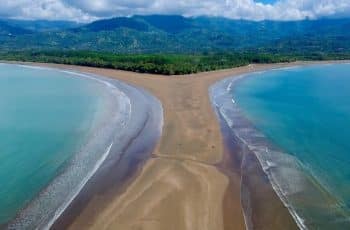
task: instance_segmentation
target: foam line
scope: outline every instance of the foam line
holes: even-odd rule
[[[107,158],[113,145],[113,143],[111,143],[104,154],[101,157],[96,163],[94,167],[86,176],[83,180],[77,187],[76,191],[75,192],[70,198],[70,199],[63,203],[61,207],[55,212],[54,216],[47,224],[43,229],[48,230],[49,230],[54,223],[63,213],[66,209],[77,196],[79,194],[86,184],[97,171],[102,165]]]

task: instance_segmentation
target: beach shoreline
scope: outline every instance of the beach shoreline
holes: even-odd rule
[[[95,152],[97,160],[93,165],[93,168],[86,167],[88,171],[78,184],[71,182],[70,177],[74,178],[71,172],[74,172],[80,175],[80,168],[84,167],[80,164],[88,164],[88,159],[80,159],[80,154],[75,154],[65,168],[47,185],[43,188],[37,196],[20,210],[15,218],[1,227],[1,229],[34,228],[45,229],[54,228],[53,224],[58,220],[65,219],[67,223],[69,218],[63,218],[64,215],[71,217],[75,216],[83,206],[82,199],[86,199],[103,188],[107,188],[110,183],[120,185],[120,189],[140,166],[141,162],[145,161],[150,155],[160,137],[163,121],[162,107],[158,100],[143,90],[137,89],[119,81],[95,75],[78,72],[70,70],[39,66],[17,65],[22,68],[34,68],[39,70],[57,71],[67,75],[66,77],[76,77],[96,82],[103,85],[105,91],[115,96],[109,102],[115,109],[118,113],[110,113],[104,117],[103,123],[111,132],[98,132],[93,134],[89,141],[87,146],[91,146],[90,142],[97,141],[101,138],[106,140],[102,142],[100,141],[96,144],[108,144],[103,152]],[[129,167],[116,167],[117,171],[115,180],[111,181],[112,177],[108,177],[104,174],[106,171],[113,172],[112,168],[113,164],[116,165],[120,164],[129,165]],[[59,206],[51,211],[44,214],[40,214],[43,210],[60,201]],[[62,186],[68,193],[64,196],[59,196]],[[88,157],[84,152],[82,151],[83,156]]]
[[[119,195],[123,193],[131,182],[139,173],[143,164],[149,159],[160,137],[163,123],[163,114],[161,105],[157,99],[142,89],[130,86],[118,81],[118,84],[127,95],[131,97],[133,114],[134,117],[140,116],[140,113],[146,113],[146,118],[139,127],[137,132],[132,136],[123,150],[120,156],[116,157],[119,153],[112,153],[101,168],[91,179],[78,196],[58,219],[54,223],[50,229],[57,229],[68,228],[73,222],[75,218],[78,218],[82,210],[86,209],[90,201],[97,197],[98,203],[89,214],[89,221],[92,222],[99,211],[105,208],[111,197]],[[138,109],[144,105],[144,109]],[[102,199],[100,194],[103,194]]]
[[[237,124],[237,119],[235,119],[237,115],[235,110],[231,109],[233,101],[230,94],[231,88],[235,83],[231,82],[240,80],[245,74],[240,76],[225,79],[213,85],[210,89],[211,98],[218,118],[220,123],[224,139],[224,144],[227,148],[226,155],[226,161],[223,161],[222,168],[226,171],[226,175],[231,175],[232,180],[239,180],[240,194],[240,198],[246,229],[299,229],[289,210],[276,192],[269,177],[263,169],[263,166],[256,155],[237,134],[234,127],[245,128],[246,122],[242,120],[242,123]]]
[[[208,89],[215,83],[226,78],[254,72],[286,67],[323,63],[335,63],[333,62],[297,62],[284,64],[252,65],[226,70],[195,74],[184,76],[164,76],[134,73],[109,69],[52,64],[26,63],[18,63],[23,64],[48,67],[93,74],[118,80],[145,90],[159,99],[163,106],[164,116],[164,123],[162,137],[154,149],[148,149],[152,153],[151,157],[140,161],[137,168],[129,176],[126,183],[117,189],[118,185],[105,184],[109,188],[98,192],[88,199],[84,199],[83,193],[78,195],[81,199],[74,214],[67,212],[55,223],[53,230],[63,226],[72,229],[82,228],[87,229],[131,229],[139,227],[143,229],[163,229],[171,224],[171,229],[227,229],[234,224],[237,229],[245,229],[245,222],[242,211],[240,194],[235,194],[242,189],[237,187],[239,180],[236,170],[234,179],[227,170],[228,166],[220,166],[229,152],[234,155],[236,151],[225,145],[225,134],[221,132],[223,128],[215,114],[209,96]]]
[[[232,135],[229,141],[236,142],[236,146],[242,149],[236,152],[244,152],[245,157],[242,161],[241,165],[242,175],[242,189],[247,188],[246,192],[242,192],[242,201],[245,210],[252,210],[248,215],[250,222],[248,222],[249,229],[264,229],[268,224],[260,224],[261,220],[265,213],[268,213],[276,219],[283,212],[273,213],[281,208],[275,207],[271,210],[267,211],[272,202],[265,204],[259,201],[276,199],[268,199],[261,194],[266,194],[261,178],[265,177],[273,191],[275,197],[282,201],[284,208],[289,210],[290,215],[294,220],[294,228],[291,221],[282,228],[286,229],[293,228],[305,229],[312,228],[316,226],[324,226],[328,224],[335,227],[335,223],[330,224],[330,220],[337,219],[344,219],[343,221],[339,221],[336,226],[341,227],[346,226],[346,216],[340,209],[341,205],[313,176],[310,172],[306,171],[302,162],[292,154],[289,154],[277,146],[255,127],[245,116],[237,104],[236,98],[232,98],[232,92],[240,86],[241,78],[253,76],[250,74],[244,74],[239,77],[233,77],[225,79],[212,86],[211,90],[214,103],[220,119],[225,125],[229,127],[228,130]],[[334,64],[350,64],[346,61],[344,62],[330,62],[326,63],[322,62],[313,63],[313,67],[318,67],[330,64],[329,68]],[[303,64],[285,68],[276,68],[276,70],[290,71],[286,69],[309,66],[307,62]],[[254,76],[256,77],[266,71],[258,71]],[[254,188],[259,188],[259,194],[254,194]],[[285,223],[290,218],[283,217]],[[289,178],[293,178],[291,182],[287,182]],[[260,210],[268,209],[261,213]],[[277,220],[274,224],[278,224]],[[265,218],[270,218],[265,215]]]

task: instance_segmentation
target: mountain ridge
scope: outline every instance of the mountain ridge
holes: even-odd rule
[[[87,50],[117,53],[192,53],[257,51],[282,53],[289,52],[300,52],[304,50],[308,52],[350,52],[350,19],[329,19],[294,21],[261,21],[233,20],[225,18],[201,16],[189,18],[177,15],[150,15],[146,16],[136,15],[131,17],[123,17],[99,20],[88,24],[78,25],[67,23],[58,28],[41,30],[27,30],[31,27],[27,21],[25,26],[20,27],[21,23],[17,23],[15,27],[8,23],[12,31],[18,28],[17,36],[8,36],[6,28],[2,29],[0,22],[0,50],[4,51],[13,50]],[[59,22],[50,22],[54,25],[59,25]]]

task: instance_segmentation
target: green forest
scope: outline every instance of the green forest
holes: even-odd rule
[[[324,54],[320,53],[300,54],[278,54],[251,52],[241,53],[216,53],[194,54],[127,54],[125,55],[101,52],[81,51],[43,51],[39,52],[29,51],[20,51],[18,52],[10,52],[0,53],[0,60],[31,62],[52,63],[96,67],[116,69],[144,73],[171,75],[178,75],[209,71],[236,67],[256,63],[270,63],[293,62],[299,60],[341,60],[350,59],[350,54]]]

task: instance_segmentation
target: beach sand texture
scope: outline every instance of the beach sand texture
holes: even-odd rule
[[[108,201],[101,205],[101,200],[105,194],[98,194],[91,199],[83,210],[70,224],[70,229],[115,229],[190,230],[246,229],[241,205],[240,188],[240,168],[230,169],[219,167],[226,164],[220,164],[224,159],[224,148],[220,125],[212,107],[209,97],[208,88],[217,81],[227,77],[254,71],[268,69],[288,65],[253,65],[226,70],[182,76],[163,76],[132,73],[123,71],[85,67],[45,64],[45,66],[68,69],[110,77],[146,89],[161,101],[164,111],[164,125],[161,139],[154,152],[151,159],[147,161],[138,174],[120,196],[108,196]],[[280,215],[290,219],[287,209],[282,206],[276,196],[270,188],[268,197],[271,203],[278,203],[276,210]],[[283,225],[283,218],[281,218],[267,229],[282,229]],[[294,225],[284,229],[295,229]]]

